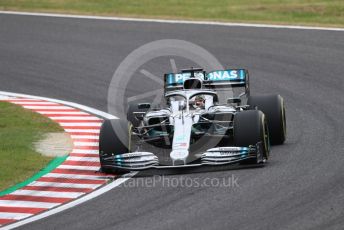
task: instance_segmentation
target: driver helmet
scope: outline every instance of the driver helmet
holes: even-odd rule
[[[199,95],[195,97],[194,103],[193,107],[194,105],[194,108],[204,108],[205,104],[205,100],[204,96],[200,95]]]

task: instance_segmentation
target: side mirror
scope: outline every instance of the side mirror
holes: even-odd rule
[[[142,103],[138,104],[138,109],[150,109],[151,106],[150,103]]]
[[[228,102],[229,104],[232,103],[237,103],[237,104],[241,103],[241,99],[239,98],[228,98],[227,100],[227,104]]]

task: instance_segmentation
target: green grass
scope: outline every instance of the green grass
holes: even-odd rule
[[[21,182],[30,177],[48,164],[53,158],[43,156],[35,151],[33,147],[33,143],[41,138],[45,133],[52,132],[59,132],[63,130],[58,124],[39,114],[22,108],[22,107],[6,102],[0,102],[0,191],[20,182]]]
[[[139,17],[158,18],[189,19],[240,22],[286,24],[309,25],[335,26],[344,27],[344,0],[215,0],[115,0],[0,0],[0,10],[10,10],[65,13],[78,14]]]

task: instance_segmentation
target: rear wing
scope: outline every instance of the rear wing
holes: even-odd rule
[[[169,73],[164,75],[164,87],[166,92],[174,90],[183,89],[183,84],[185,80],[192,78],[196,78],[202,81],[203,88],[214,89],[222,89],[238,87],[243,87],[246,94],[250,93],[249,92],[249,75],[247,70],[243,69],[229,69],[225,70],[220,70],[212,71],[208,73],[202,70],[194,71],[190,70],[190,72],[185,71],[181,73]]]

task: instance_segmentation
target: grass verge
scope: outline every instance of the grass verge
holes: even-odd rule
[[[52,132],[61,132],[63,130],[58,124],[39,114],[25,109],[20,106],[5,102],[0,102],[0,191],[27,179],[47,165],[53,158],[44,156],[36,152],[33,147],[33,143],[41,138],[45,133]]]
[[[9,10],[64,13],[96,15],[117,16],[180,19],[213,20],[220,21],[284,24],[310,25],[319,26],[331,26],[344,27],[344,0],[239,0],[219,0],[215,1],[209,0],[127,0],[25,0],[0,0],[0,10]]]

